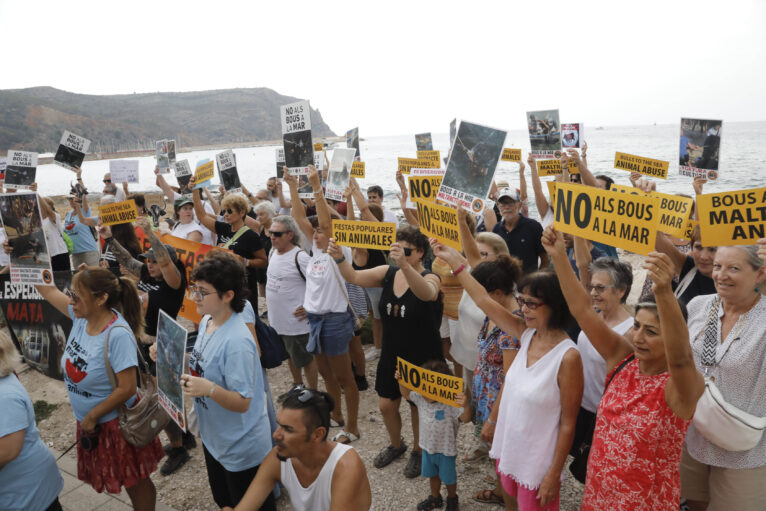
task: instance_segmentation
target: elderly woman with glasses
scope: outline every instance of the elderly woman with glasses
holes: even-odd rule
[[[254,310],[258,311],[258,290],[256,269],[267,267],[267,258],[259,233],[260,225],[258,221],[251,218],[247,215],[250,209],[247,201],[242,194],[229,194],[221,201],[221,211],[224,221],[218,221],[206,212],[201,197],[199,189],[194,189],[192,197],[194,205],[194,211],[201,224],[218,236],[218,245],[231,250],[241,261],[246,271],[247,287],[250,291],[248,298]],[[190,181],[190,186],[194,187],[195,181],[193,176]]]
[[[197,306],[198,313],[202,315],[197,338],[189,360],[189,373],[181,376],[184,393],[194,399],[194,408],[198,418],[209,483],[216,504],[220,507],[236,505],[243,496],[271,447],[271,432],[265,400],[265,386],[256,344],[252,334],[240,314],[245,307],[247,292],[243,267],[233,257],[208,257],[198,264],[191,275],[196,285],[191,287],[191,295]],[[275,509],[274,497],[270,495],[261,509]]]

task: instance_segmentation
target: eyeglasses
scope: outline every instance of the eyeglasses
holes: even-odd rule
[[[530,310],[535,310],[539,307],[545,305],[545,303],[541,301],[542,302],[537,302],[525,300],[521,297],[517,295],[516,299],[520,307],[522,308],[525,306]]]
[[[189,288],[190,294],[192,298],[197,296],[201,299],[203,299],[207,296],[216,292],[214,291],[207,291],[195,285],[191,285]]]
[[[412,254],[413,250],[412,248],[403,247],[403,251],[405,255],[405,256],[409,257]]]
[[[615,287],[615,285],[595,285],[589,284],[585,286],[589,293],[595,290],[598,295],[602,294],[606,289]]]
[[[234,211],[232,208],[228,208],[223,210],[221,210],[225,213],[230,215],[235,213],[235,209]]]
[[[74,292],[70,289],[66,289],[64,292],[65,295],[72,300],[72,302],[76,304],[80,301],[80,297]]]
[[[499,207],[512,207],[519,203],[518,202],[511,199],[506,198],[502,198],[497,202]]]
[[[274,237],[278,238],[285,234],[288,231],[270,231],[270,235]]]
[[[480,251],[480,257],[483,259],[485,259],[490,256],[489,252],[484,251]]]
[[[106,183],[107,184],[112,182],[111,179],[105,179],[104,178],[103,183]]]

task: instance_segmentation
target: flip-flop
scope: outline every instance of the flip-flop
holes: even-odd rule
[[[349,444],[359,439],[359,436],[353,434],[353,433],[342,431],[333,436],[332,440],[343,444]],[[341,442],[338,439],[342,437],[345,437],[347,441]]]
[[[486,489],[481,491],[472,497],[472,500],[479,503],[486,504],[495,504],[504,505],[504,501],[502,496],[495,493],[493,489]]]

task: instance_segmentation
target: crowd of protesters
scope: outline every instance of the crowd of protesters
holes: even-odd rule
[[[490,195],[496,205],[477,215],[459,210],[462,252],[427,238],[418,228],[418,210],[408,209],[403,175],[391,173],[400,188],[401,217],[383,206],[383,188],[373,184],[364,193],[353,177],[342,202],[325,199],[321,173],[310,167],[311,198],[301,197],[298,178],[285,169],[282,181],[271,177],[257,193],[199,190],[183,195],[157,172],[157,184],[174,206],[169,229],[150,222],[142,194],[131,194],[105,174],[102,205],[133,197],[140,209],[137,222],[105,227],[83,194],[73,196],[63,222],[50,198],[38,200],[54,271],[75,270],[70,289],[36,286],[42,297],[74,322],[60,363],[75,418],[78,477],[100,492],[126,490],[135,510],[154,510],[156,491],[150,476],[157,468],[168,477],[189,460],[189,451],[201,440],[211,494],[221,509],[272,509],[284,489],[296,510],[375,509],[368,471],[382,469],[409,451],[403,477],[428,477],[431,491],[416,509],[459,509],[459,464],[491,463],[497,476],[490,488],[467,488],[474,501],[523,510],[558,510],[564,470],[585,484],[581,510],[766,509],[766,437],[745,448],[733,448],[717,438],[737,434],[736,429],[713,435],[694,418],[700,402],[711,390],[734,412],[766,417],[766,265],[766,238],[752,245],[703,247],[698,226],[686,241],[658,233],[655,250],[642,263],[647,280],[638,303],[629,303],[635,272],[613,247],[557,231],[553,226],[554,209],[531,157],[520,166],[519,190],[505,182],[493,183]],[[29,397],[14,375],[20,359],[9,338],[0,337],[0,509],[56,510],[63,483],[50,452],[40,440]],[[185,296],[191,299],[201,317],[180,384],[193,403],[188,433],[171,422],[164,428],[169,441],[164,450],[159,437],[138,448],[122,435],[118,410],[138,402],[139,371],[155,372],[157,323],[160,311],[176,319]],[[365,364],[376,361],[374,387],[389,443],[367,467],[353,447],[362,439],[358,422],[360,394],[368,389]],[[438,403],[401,385],[396,359],[463,379],[464,389],[453,406]],[[397,222],[396,238],[387,251],[340,246],[332,236],[333,219]],[[263,365],[262,317],[286,351],[293,386],[274,403]],[[585,148],[564,152],[557,179],[609,190],[614,179],[590,171]],[[189,275],[161,234],[214,246]],[[474,444],[458,458],[457,430],[472,422]],[[373,342],[365,355],[359,337],[364,318],[369,318]],[[529,169],[539,220],[529,214],[525,173]],[[647,193],[657,184],[634,173],[629,183]],[[412,436],[403,430],[402,397],[410,413]],[[705,179],[694,179],[693,192],[701,195]],[[140,229],[149,247],[145,252],[135,233]]]

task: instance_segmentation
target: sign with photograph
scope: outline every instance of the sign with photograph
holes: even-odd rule
[[[353,148],[356,150],[355,154],[355,158],[360,159],[359,131],[358,127],[347,131],[346,136],[346,144],[347,148]]]
[[[185,328],[160,309],[156,331],[156,353],[157,357],[156,364],[156,370],[158,393],[158,401],[172,419],[182,430],[186,432],[184,397],[181,382],[181,376],[184,371],[184,361],[186,344],[188,332]]]
[[[12,150],[8,150],[5,176],[5,185],[9,188],[14,188],[18,190],[28,190],[35,181],[37,163],[38,161],[38,153]]]
[[[351,170],[354,160],[356,149],[350,148],[338,148],[333,151],[332,158],[328,172],[325,195],[327,199],[342,201],[344,192],[349,182],[351,175]]]
[[[49,286],[53,285],[53,276],[51,263],[38,202],[38,197],[36,193],[15,193],[11,194],[0,194],[0,216],[11,248],[10,259],[11,283],[32,284]]]
[[[91,141],[85,138],[72,133],[68,131],[64,131],[61,140],[54,158],[54,163],[71,170],[75,170],[76,167],[81,167],[85,156],[88,152]]]
[[[694,177],[701,176],[712,181],[718,178],[718,167],[722,120],[710,120],[681,118],[679,175]]]
[[[582,147],[582,143],[584,140],[584,125],[580,123],[561,124],[561,143],[563,148],[570,149],[578,149]]]
[[[556,110],[548,110],[527,112],[527,122],[531,148],[531,154],[539,158],[560,158],[562,146],[561,137],[561,130],[559,120],[559,112],[557,108]]]
[[[433,151],[433,144],[432,140],[431,133],[423,133],[415,135],[416,143],[416,147],[417,151]]]
[[[216,155],[216,160],[218,167],[220,179],[222,184],[227,192],[237,192],[241,191],[241,183],[238,174],[236,164],[236,158],[232,150],[227,150]]]
[[[192,173],[189,161],[185,159],[176,162],[174,167],[175,169],[175,175],[179,188],[179,193],[182,195],[191,195],[192,191],[189,187],[189,183],[191,178]]]
[[[281,106],[280,111],[285,165],[289,168],[292,175],[307,175],[310,167],[314,162],[312,137],[311,130],[310,107],[309,102],[304,100]]]

